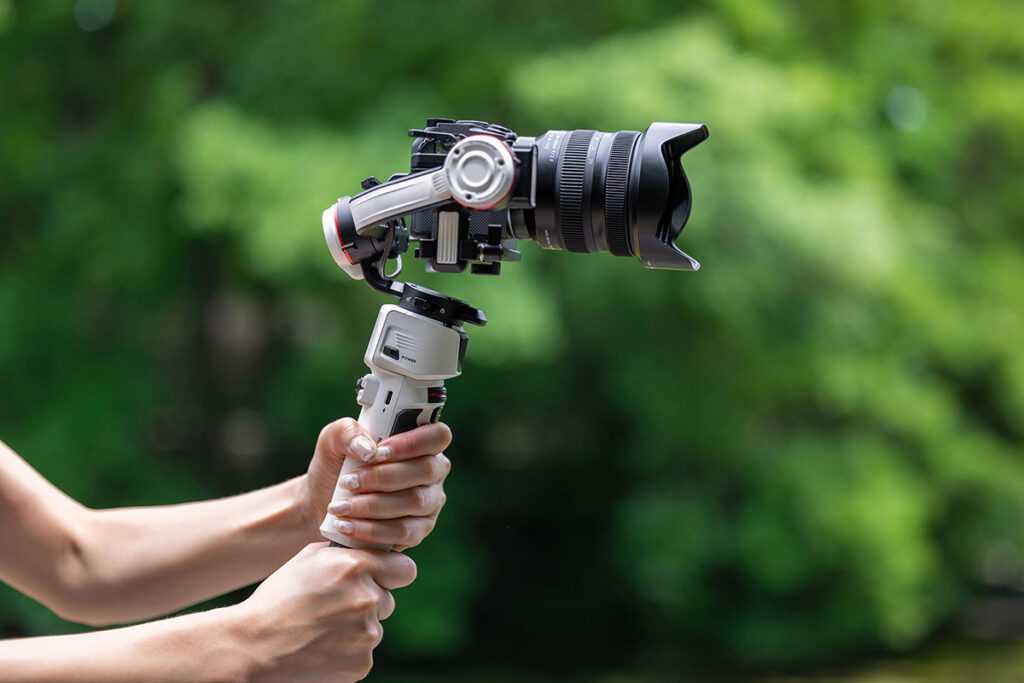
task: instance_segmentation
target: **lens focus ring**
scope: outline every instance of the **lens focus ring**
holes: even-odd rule
[[[626,205],[628,193],[629,166],[634,143],[640,133],[632,131],[622,131],[615,134],[611,144],[606,175],[605,214],[607,242],[610,253],[619,256],[632,256],[627,229],[627,218]]]
[[[576,130],[570,134],[559,171],[557,187],[557,217],[559,230],[566,250],[574,252],[588,252],[583,225],[583,210],[584,178],[588,148],[595,131],[585,130]]]

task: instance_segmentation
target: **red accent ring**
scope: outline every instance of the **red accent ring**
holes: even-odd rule
[[[351,265],[355,265],[355,263],[351,256],[345,248],[344,243],[341,237],[337,211],[337,204],[334,219],[336,231],[341,249]]]

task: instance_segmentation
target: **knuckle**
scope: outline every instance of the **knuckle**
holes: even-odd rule
[[[386,619],[395,611],[396,603],[394,598],[391,592],[386,591],[382,600],[379,619]]]
[[[324,426],[321,430],[318,437],[318,446],[325,448],[333,452],[344,453],[347,444],[346,435],[359,428],[358,422],[350,417],[344,417],[334,421]]]
[[[362,637],[369,643],[371,647],[375,647],[383,640],[383,630],[380,624],[373,620],[366,623],[363,628]]]
[[[380,597],[370,590],[362,590],[352,596],[350,605],[352,610],[360,614],[375,614],[380,604]]]
[[[450,473],[452,466],[451,462],[443,453],[439,453],[436,457],[438,465],[440,478],[444,478]]]
[[[372,653],[367,653],[366,655],[355,660],[353,664],[353,673],[361,678],[357,679],[360,680],[368,676],[373,667],[373,660]]]
[[[395,554],[395,560],[398,566],[399,572],[404,580],[406,581],[406,585],[414,581],[417,575],[417,567],[415,562],[407,556],[402,554]]]
[[[379,466],[364,466],[359,469],[360,490],[364,490],[372,491],[379,490],[381,486],[385,483],[383,474]]]
[[[345,553],[343,557],[338,558],[331,563],[330,567],[337,583],[344,583],[360,573],[359,566],[359,562]]]
[[[346,556],[342,571],[344,572],[347,578],[352,578],[368,574],[371,569],[371,563],[367,556],[361,553],[345,553]]]
[[[398,524],[395,536],[398,544],[409,544],[415,536],[412,530],[411,525],[408,521],[404,521]]]
[[[413,489],[409,492],[413,509],[418,511],[427,508],[429,505],[429,495],[426,488],[421,486]]]
[[[443,508],[447,501],[447,497],[446,493],[442,490],[440,493],[440,497],[439,498],[440,502],[439,509]]]
[[[435,482],[439,480],[443,477],[443,467],[438,455],[427,458],[428,476],[431,482]]]
[[[410,533],[410,538],[408,538],[406,542],[411,546],[417,545],[425,539],[433,530],[435,525],[433,519],[421,518],[418,531]]]

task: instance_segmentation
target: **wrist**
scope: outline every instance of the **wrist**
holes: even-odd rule
[[[304,474],[288,482],[294,485],[293,494],[293,507],[297,516],[301,520],[300,525],[301,532],[300,539],[302,545],[323,540],[319,530],[320,525],[326,513],[326,506],[322,507],[316,502],[317,498],[311,488],[308,474]]]
[[[250,682],[256,679],[260,670],[259,647],[257,635],[257,628],[252,617],[245,608],[245,603],[213,610],[190,616],[199,617],[206,624],[196,624],[198,634],[202,633],[201,640],[203,644],[204,662],[201,666],[202,674],[197,680]]]

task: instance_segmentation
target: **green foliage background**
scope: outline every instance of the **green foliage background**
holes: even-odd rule
[[[302,472],[322,424],[355,410],[351,386],[381,297],[337,271],[321,241],[320,211],[368,176],[408,169],[408,130],[434,115],[493,120],[530,135],[554,128],[638,129],[654,120],[706,122],[712,138],[684,158],[696,200],[681,246],[705,265],[698,274],[647,271],[629,259],[542,251],[529,243],[499,279],[430,275],[406,258],[410,278],[482,306],[492,322],[472,335],[464,376],[452,381],[445,418],[455,431],[448,505],[436,534],[412,553],[421,567],[418,583],[402,593],[380,659],[397,672],[516,666],[566,678],[601,670],[667,672],[701,660],[758,668],[836,661],[867,652],[910,650],[956,618],[972,595],[1024,587],[1024,187],[1024,6],[1011,0],[816,3],[804,0],[387,3],[302,1],[117,4],[111,20],[94,30],[113,0],[0,2],[0,437],[60,487],[91,507],[175,502],[238,492]],[[0,595],[0,623],[8,636],[75,629],[7,588]]]

